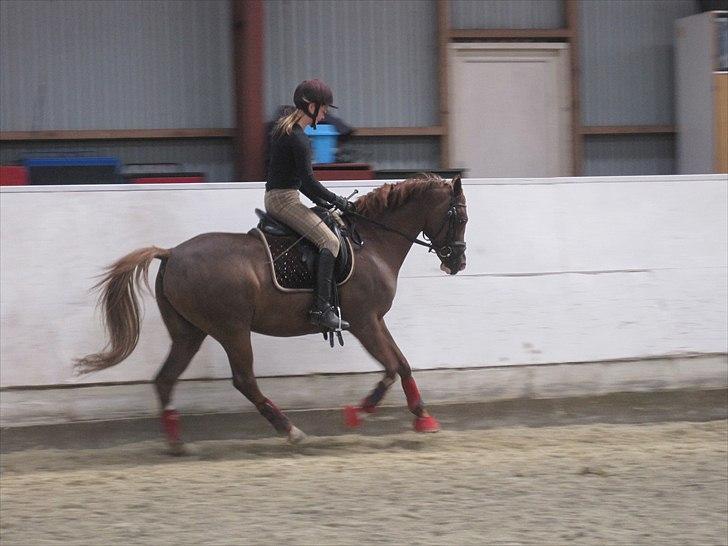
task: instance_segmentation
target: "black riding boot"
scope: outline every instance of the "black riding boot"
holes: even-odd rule
[[[314,303],[310,313],[311,322],[325,329],[332,330],[340,329],[349,330],[349,323],[340,319],[337,315],[331,302],[332,296],[332,279],[335,262],[335,258],[331,252],[327,249],[321,249],[318,259],[316,284],[314,292]]]

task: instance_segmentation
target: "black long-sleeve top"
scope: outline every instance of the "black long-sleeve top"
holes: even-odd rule
[[[283,133],[272,133],[269,145],[269,153],[270,157],[266,187],[266,191],[274,189],[298,189],[316,204],[322,205],[321,200],[331,204],[336,195],[324,187],[314,176],[312,168],[310,143],[302,128],[296,123],[290,135]]]

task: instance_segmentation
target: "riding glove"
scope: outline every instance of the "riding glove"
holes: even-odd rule
[[[336,208],[345,213],[350,212],[356,212],[356,205],[352,202],[348,201],[346,198],[337,195],[332,202]]]

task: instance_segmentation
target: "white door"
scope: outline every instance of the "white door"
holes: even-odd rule
[[[567,44],[559,43],[450,43],[449,118],[449,147],[451,167],[467,169],[467,177],[543,177],[566,176],[571,175],[570,82]]]

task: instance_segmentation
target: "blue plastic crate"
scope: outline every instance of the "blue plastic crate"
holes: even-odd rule
[[[121,161],[116,157],[98,156],[69,156],[45,156],[27,157],[23,159],[23,165],[27,168],[31,185],[110,184],[123,183],[124,181],[120,174]]]
[[[24,166],[29,169],[35,167],[70,167],[93,166],[111,166],[119,169],[121,165],[120,159],[113,157],[93,157],[71,156],[64,156],[60,157],[41,157],[25,158],[23,161]]]
[[[315,130],[310,126],[306,127],[304,132],[308,135],[312,143],[313,155],[313,163],[317,164],[334,163],[336,154],[337,142],[339,133],[333,125],[325,124],[319,124]]]

